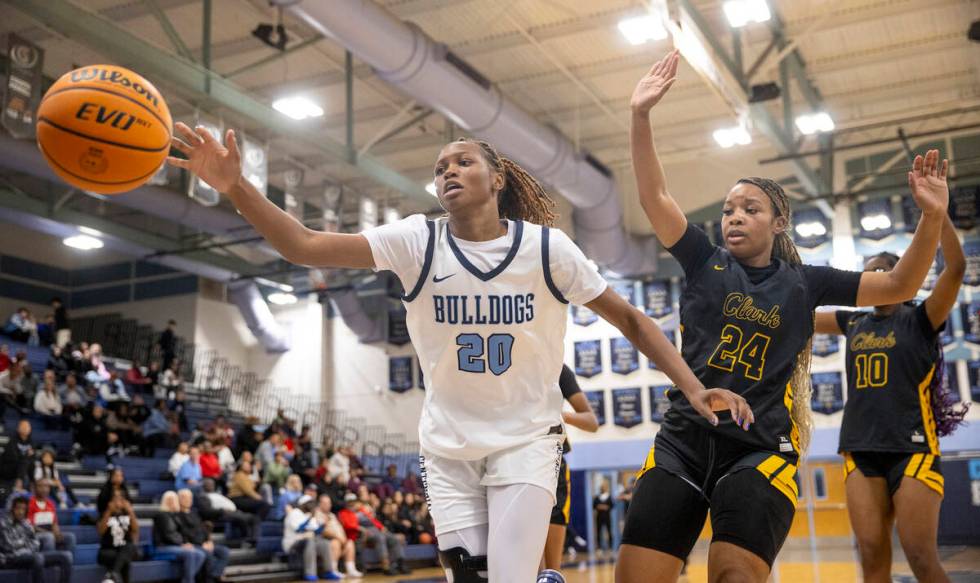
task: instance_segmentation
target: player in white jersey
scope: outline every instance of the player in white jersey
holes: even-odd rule
[[[713,410],[730,410],[737,419],[754,420],[745,401],[730,391],[704,388],[657,326],[610,289],[566,234],[543,226],[553,222],[552,202],[531,175],[484,143],[465,139],[446,145],[435,164],[435,185],[448,216],[429,222],[421,214],[358,234],[316,232],[306,228],[261,195],[241,176],[240,153],[230,129],[222,146],[203,127],[193,130],[178,122],[174,147],[189,159],[168,158],[172,164],[190,170],[231,199],[242,215],[290,262],[311,266],[386,269],[394,271],[403,284],[411,338],[424,370],[427,393],[420,424],[423,482],[437,531],[441,560],[452,583],[530,583],[534,578],[544,546],[555,491],[564,431],[561,421],[561,394],[557,384],[562,363],[567,303],[585,304],[617,327],[673,380],[700,414],[717,423]]]

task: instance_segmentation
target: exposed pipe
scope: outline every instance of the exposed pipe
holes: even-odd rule
[[[478,72],[441,44],[435,42],[416,26],[401,21],[373,2],[366,0],[335,0],[331,2],[302,2],[289,7],[297,16],[319,32],[334,39],[377,70],[379,76],[415,99],[435,109],[472,134],[489,141],[540,179],[556,188],[575,208],[574,217],[577,239],[587,254],[604,267],[623,275],[647,274],[656,271],[658,248],[654,239],[628,236],[624,228],[620,197],[610,171],[593,159],[576,151],[572,143],[555,129],[544,125],[510,100]],[[279,4],[290,4],[295,0],[272,0]]]
[[[268,353],[285,353],[291,348],[291,340],[287,335],[285,329],[277,323],[265,300],[254,280],[230,282],[227,287],[229,299],[236,305],[244,318],[249,329]]]

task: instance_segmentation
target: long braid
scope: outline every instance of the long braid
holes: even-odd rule
[[[812,432],[812,415],[811,410],[812,380],[810,375],[812,348],[812,334],[805,346],[797,356],[796,364],[789,382],[791,401],[790,415],[795,426],[794,430],[798,433],[799,447],[801,456],[807,451]],[[790,234],[792,227],[792,212],[787,195],[781,186],[771,179],[752,177],[739,179],[738,183],[752,184],[764,192],[769,198],[776,217],[783,217],[786,221],[786,229],[775,237],[772,254],[791,265],[802,265],[802,260]]]
[[[467,138],[461,138],[457,141],[478,144],[489,166],[504,176],[504,186],[498,193],[498,211],[501,217],[514,220],[522,220],[539,225],[552,226],[557,217],[553,210],[555,203],[537,180],[517,163],[500,155],[489,142]]]

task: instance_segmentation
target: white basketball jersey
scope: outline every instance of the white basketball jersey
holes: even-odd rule
[[[406,290],[407,325],[423,371],[426,395],[419,428],[420,445],[426,451],[453,459],[474,460],[548,434],[561,424],[562,397],[558,384],[563,358],[568,305],[550,278],[548,255],[549,229],[517,220],[508,224],[513,231],[513,244],[503,261],[489,272],[482,271],[470,262],[452,238],[445,217],[428,223],[430,234],[421,274],[414,288]]]

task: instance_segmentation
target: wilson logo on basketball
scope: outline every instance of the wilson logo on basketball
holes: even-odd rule
[[[70,79],[72,83],[77,83],[97,80],[117,84],[123,87],[131,89],[138,94],[143,96],[155,106],[159,106],[159,99],[156,94],[149,91],[142,84],[137,81],[133,81],[120,71],[113,71],[97,68],[84,68],[75,70],[70,73]]]
[[[149,127],[152,123],[130,113],[120,110],[110,109],[95,103],[87,102],[83,102],[75,116],[78,119],[86,121],[93,121],[99,124],[107,124],[124,131],[129,130],[134,123],[144,127]]]

